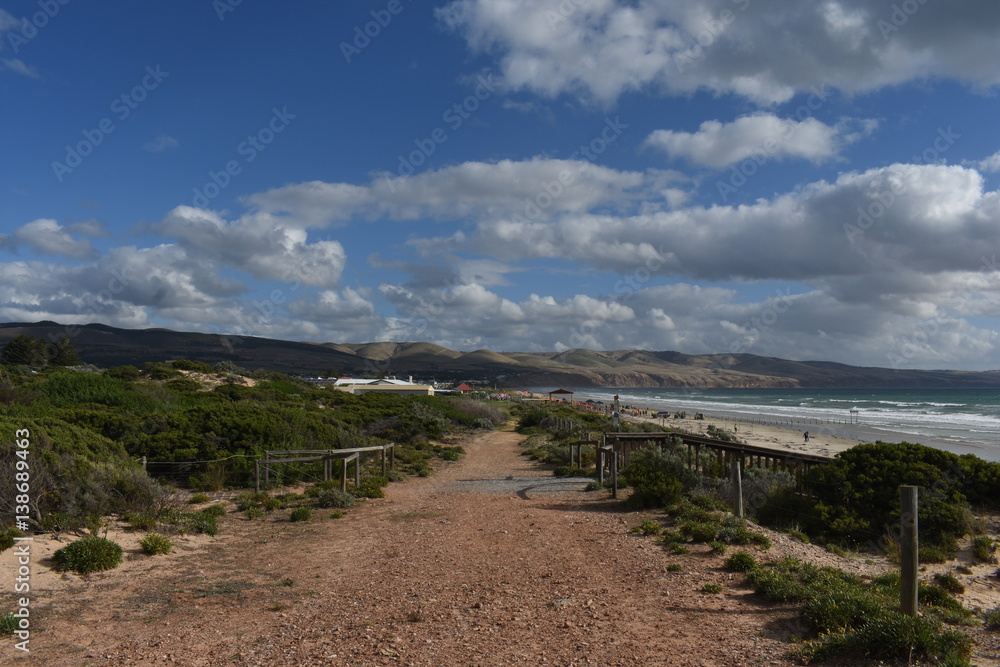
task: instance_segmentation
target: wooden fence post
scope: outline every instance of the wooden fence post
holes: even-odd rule
[[[255,460],[255,492],[260,494],[260,460]]]
[[[737,517],[744,518],[744,510],[740,461],[733,461],[731,464],[731,471],[733,480],[734,494],[733,500],[734,512]]]
[[[618,455],[617,451],[612,451],[611,456],[612,463],[611,464],[611,471],[613,484],[612,489],[612,498],[617,499],[618,483]]]
[[[918,487],[908,485],[900,486],[901,504],[901,613],[916,617],[918,604],[918,550],[919,546],[918,529]]]

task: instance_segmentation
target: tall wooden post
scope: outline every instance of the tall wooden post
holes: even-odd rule
[[[901,612],[916,617],[918,605],[918,550],[919,546],[918,531],[918,487],[905,485],[900,487],[901,503]]]
[[[741,468],[739,460],[731,463],[731,472],[733,480],[734,494],[733,500],[734,512],[737,517],[744,518],[744,510],[742,489]]]

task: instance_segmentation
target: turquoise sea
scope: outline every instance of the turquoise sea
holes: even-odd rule
[[[866,389],[844,388],[818,389],[685,389],[650,388],[569,388],[576,392],[574,399],[581,402],[589,399],[610,402],[617,393],[621,402],[656,410],[698,412],[736,419],[764,417],[787,421],[788,427],[868,440],[900,441],[905,440],[938,447],[959,453],[972,453],[987,460],[1000,461],[1000,389]],[[535,388],[540,392],[552,389]]]

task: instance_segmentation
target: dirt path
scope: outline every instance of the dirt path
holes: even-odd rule
[[[389,485],[386,498],[365,502],[337,521],[318,511],[310,523],[290,523],[286,512],[251,522],[235,512],[223,518],[218,539],[182,540],[175,554],[153,557],[134,553],[120,569],[86,578],[54,574],[48,588],[36,592],[39,610],[29,663],[52,665],[516,665],[790,665],[788,635],[796,630],[795,612],[763,606],[701,545],[685,556],[670,556],[651,540],[626,532],[645,517],[624,513],[601,492],[583,493],[585,481],[557,479],[519,456],[520,435],[494,431],[464,442],[468,455],[427,477]],[[701,593],[704,583],[723,583],[722,594]],[[682,563],[682,572],[667,572],[669,563]],[[3,644],[4,658],[14,652]]]

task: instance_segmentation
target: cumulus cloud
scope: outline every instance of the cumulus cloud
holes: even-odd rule
[[[227,266],[249,272],[256,277],[286,281],[299,281],[307,285],[322,287],[334,287],[338,283],[346,261],[346,254],[342,245],[336,241],[308,241],[308,235],[301,225],[291,224],[265,213],[250,214],[233,221],[225,220],[215,212],[179,205],[152,229],[158,233],[178,240],[192,256],[201,256]]]
[[[0,246],[15,252],[19,246],[26,246],[39,253],[58,255],[73,259],[85,259],[94,255],[94,249],[90,241],[74,239],[71,232],[80,231],[86,233],[90,231],[90,227],[86,224],[68,228],[61,225],[55,220],[43,218],[33,221],[22,226],[9,235],[0,236]]]
[[[993,173],[1000,172],[1000,151],[974,164],[981,172],[988,173]]]
[[[975,0],[918,4],[916,12],[894,14],[897,5],[875,5],[864,0],[813,0],[797,3],[792,11],[784,0],[697,0],[670,3],[653,0],[530,0],[455,0],[437,11],[441,23],[463,37],[474,51],[489,53],[499,60],[504,85],[510,90],[527,89],[551,98],[567,92],[601,104],[609,104],[628,91],[685,95],[701,89],[720,94],[736,94],[763,105],[782,102],[823,83],[852,94],[914,80],[936,77],[960,79],[985,88],[1000,84],[1000,64],[981,55],[995,51],[1000,24],[1000,6]]]
[[[619,207],[641,203],[648,205],[664,200],[663,188],[687,180],[681,174],[668,171],[620,171],[582,159],[553,159],[537,157],[520,161],[470,162],[409,176],[379,175],[366,185],[314,182],[286,186],[248,197],[247,202],[263,213],[282,217],[282,224],[310,227],[344,224],[353,219],[388,219],[406,221],[430,219],[447,220],[504,216],[514,211],[547,217],[555,213],[584,211],[597,205],[611,203]]]
[[[838,156],[843,145],[861,138],[862,132],[848,133],[848,122],[834,127],[810,117],[800,122],[768,113],[741,117],[728,124],[712,119],[701,124],[697,132],[683,132],[668,130],[656,130],[647,137],[645,145],[662,151],[672,158],[686,158],[696,165],[717,168],[723,168],[754,156],[763,156],[767,159],[799,158],[818,163]]]

